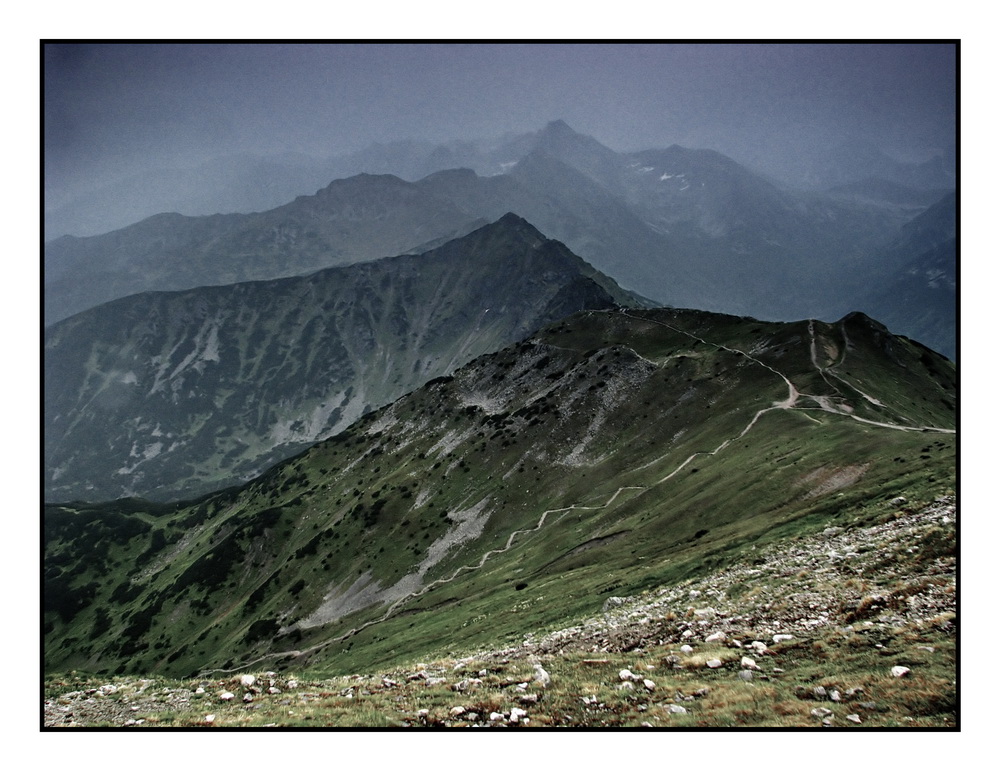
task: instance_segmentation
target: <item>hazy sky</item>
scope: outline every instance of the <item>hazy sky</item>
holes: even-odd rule
[[[49,44],[44,55],[44,154],[47,185],[114,176],[157,165],[188,165],[212,156],[237,151],[264,153],[295,151],[327,157],[376,143],[406,138],[437,140],[483,138],[535,130],[556,117],[618,151],[680,144],[718,149],[741,160],[759,162],[863,136],[898,156],[921,159],[954,141],[956,88],[955,48],[948,44],[359,44],[153,44]]]

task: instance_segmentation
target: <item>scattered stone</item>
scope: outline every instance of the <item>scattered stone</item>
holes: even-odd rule
[[[833,712],[831,710],[824,708],[815,708],[810,711],[812,716],[820,718],[828,716]]]
[[[602,607],[602,611],[605,612],[609,610],[623,605],[627,602],[626,598],[612,596],[606,599]]]
[[[248,692],[246,693],[245,693],[243,697],[243,701],[244,703],[248,703],[252,702],[254,698],[252,693]]]
[[[682,714],[687,714],[687,709],[682,706],[675,704],[670,704],[666,706],[667,713]]]
[[[934,653],[935,650],[933,646],[918,646],[917,649],[923,651],[925,651],[929,653]]]
[[[749,682],[753,680],[753,672],[750,670],[741,670],[738,677],[744,681]]]
[[[504,719],[504,714],[495,712],[491,712],[488,720],[492,723]]]
[[[681,635],[682,638],[687,639],[692,637],[696,634],[690,629],[686,629]]]
[[[219,694],[220,700],[225,701],[230,701],[235,698],[235,694],[229,691],[225,691]]]
[[[255,676],[248,674],[241,676],[240,681],[241,686],[245,688],[249,688],[253,686],[256,680]]]
[[[707,667],[714,669],[721,667],[723,663],[720,659],[714,658],[706,662]]]
[[[754,649],[759,654],[763,654],[767,649],[767,644],[761,641],[756,640],[750,643],[749,647]]]
[[[841,695],[839,691],[835,689],[829,691],[828,695],[830,700],[834,702],[841,702]]]
[[[535,664],[534,667],[535,674],[534,681],[543,687],[548,687],[551,683],[551,675],[539,664]]]
[[[745,656],[741,658],[741,667],[752,670],[759,669],[756,663],[752,658]]]
[[[688,654],[692,653],[694,651],[693,647],[687,644],[685,644],[680,647],[680,651],[683,653]]]
[[[204,722],[208,724],[212,724],[215,720],[216,717],[215,714],[209,714],[204,717]]]
[[[279,694],[282,692],[276,687],[273,686],[269,687],[267,691],[268,693],[274,695]]]
[[[538,703],[540,698],[538,694],[524,694],[519,699],[519,703],[527,705],[533,705]]]
[[[649,691],[654,691],[656,687],[656,683],[649,679],[643,679],[643,686]]]
[[[710,635],[705,638],[705,642],[708,643],[719,641],[725,641],[726,637],[725,633],[721,632],[716,632]]]
[[[520,708],[515,707],[511,709],[510,716],[510,723],[515,724],[528,715],[526,711]]]
[[[897,678],[907,676],[911,672],[910,669],[904,666],[897,666],[892,667],[891,672],[892,676]]]
[[[299,684],[298,684],[297,680],[292,679],[294,680],[290,680],[287,682],[287,686],[290,690],[291,689],[297,688]]]
[[[906,497],[902,496],[897,496],[890,501],[890,505],[897,506],[905,505],[908,501]]]
[[[454,718],[461,716],[467,712],[463,706],[455,706],[450,709],[449,714]]]
[[[619,679],[622,681],[637,681],[642,680],[642,676],[633,673],[628,669],[624,669],[619,672]]]
[[[772,639],[774,643],[777,643],[785,641],[791,640],[795,637],[790,634],[775,634]]]
[[[860,724],[863,722],[858,714],[850,714],[846,716],[846,719],[853,722],[853,723]]]
[[[828,695],[825,687],[821,686],[816,686],[812,691],[813,696],[817,699],[821,700],[826,699]]]
[[[205,689],[199,685],[194,692],[194,694],[199,695],[203,694],[205,693]]]

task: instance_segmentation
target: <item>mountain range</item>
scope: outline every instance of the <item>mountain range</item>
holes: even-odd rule
[[[429,725],[473,715],[517,724],[510,698],[550,725],[588,725],[593,716],[629,723],[681,714],[663,700],[668,683],[677,700],[702,699],[722,725],[772,724],[775,715],[833,724],[830,708],[798,704],[833,693],[868,707],[844,720],[955,724],[954,607],[957,372],[957,197],[932,169],[864,179],[844,173],[829,190],[791,190],[714,151],[669,148],[619,154],[559,122],[497,143],[402,144],[357,155],[376,172],[348,176],[264,211],[196,216],[162,213],[104,235],[56,238],[45,243],[43,617],[46,725],[64,724],[110,697],[116,722],[130,719],[149,683],[181,712],[245,687],[243,705],[227,705],[226,723],[294,713],[312,697],[294,686],[303,673],[352,725],[389,721],[413,698],[436,700],[403,723]],[[578,681],[549,691],[543,662],[572,638],[574,650],[555,666]],[[445,666],[464,677],[440,692],[396,691],[399,677],[432,686]],[[636,676],[608,653],[634,658],[658,683]],[[532,694],[511,656],[536,668]],[[216,715],[184,713],[183,724],[212,725]],[[263,692],[246,673],[264,673],[271,688]],[[189,685],[159,689],[164,677],[188,679]],[[703,684],[696,668],[723,668]],[[275,172],[273,191],[292,183]]]
[[[619,154],[556,120],[538,132],[515,137],[485,153],[451,151],[429,154],[444,165],[465,159],[502,172],[484,176],[471,169],[441,169],[410,183],[390,175],[363,175],[336,181],[316,194],[258,214],[199,217],[160,215],[119,231],[89,238],[63,237],[46,243],[46,323],[51,323],[102,302],[133,293],[295,275],[331,265],[363,261],[437,245],[512,211],[527,219],[548,236],[557,239],[625,287],[663,304],[782,320],[810,317],[833,320],[874,300],[877,305],[865,308],[877,317],[890,307],[872,296],[872,281],[889,286],[915,267],[903,265],[890,275],[880,261],[885,249],[903,236],[903,228],[926,209],[927,192],[900,193],[899,185],[868,185],[863,196],[849,189],[829,193],[798,191],[779,186],[717,152],[679,147]],[[904,314],[892,326],[895,332],[913,336],[924,329]],[[953,333],[945,321],[943,353],[955,356]]]

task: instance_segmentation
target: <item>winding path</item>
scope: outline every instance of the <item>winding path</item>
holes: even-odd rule
[[[802,394],[787,376],[749,353],[723,345],[710,342],[691,333],[659,320],[643,318],[622,310],[623,315],[644,323],[652,323],[686,336],[699,343],[739,355],[775,374],[784,382],[788,390],[786,398],[756,412],[739,434],[726,440],[712,450],[693,453],[668,474],[652,485],[659,485],[671,479],[699,456],[714,456],[745,435],[754,427],[762,415],[775,410],[818,411],[826,412],[878,427],[896,430],[955,434],[955,430],[928,426],[908,426],[865,419],[834,406],[827,396]],[[262,661],[291,657],[301,657],[348,638],[389,618],[402,605],[454,580],[463,573],[479,569],[492,557],[510,550],[518,536],[538,531],[544,526],[549,516],[574,510],[595,510],[610,507],[624,490],[649,490],[644,486],[622,486],[604,504],[591,506],[575,505],[544,511],[534,527],[515,531],[510,534],[505,545],[485,552],[477,562],[459,567],[449,575],[430,582],[422,588],[398,599],[379,617],[305,649],[269,653],[244,662],[235,668],[205,670],[200,675],[237,672]],[[808,320],[811,362],[823,379],[841,397],[840,389],[827,378],[828,374],[849,387],[871,403],[883,407],[882,403],[845,381],[828,367],[819,364],[814,320]],[[843,365],[849,344],[845,330],[841,330],[844,337],[844,350],[835,366]],[[804,397],[812,400],[819,407],[809,408],[799,405],[799,400]]]

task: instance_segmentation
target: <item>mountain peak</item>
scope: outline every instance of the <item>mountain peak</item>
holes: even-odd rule
[[[563,119],[559,119],[548,122],[543,130],[546,133],[555,133],[555,132],[576,134],[576,133]]]

